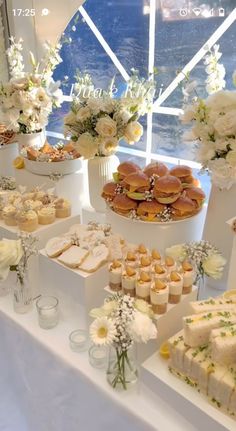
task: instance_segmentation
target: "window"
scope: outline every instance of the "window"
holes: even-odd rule
[[[159,69],[157,98],[153,107],[153,113],[142,119],[145,132],[143,138],[134,148],[124,143],[120,144],[120,155],[124,154],[134,158],[144,158],[144,163],[159,158],[170,163],[178,163],[179,159],[188,161],[193,167],[197,168],[192,147],[182,142],[183,129],[177,117],[182,107],[182,92],[178,85],[179,77],[177,71],[184,68],[185,72],[190,70],[193,78],[197,80],[200,94],[204,95],[204,84],[205,76],[204,65],[201,60],[206,51],[202,47],[206,44],[212,47],[219,39],[220,49],[223,53],[222,60],[227,72],[227,87],[231,88],[231,78],[236,62],[236,52],[234,48],[234,41],[236,10],[234,0],[208,1],[208,5],[196,0],[101,0],[87,0],[70,21],[62,37],[72,42],[63,46],[61,54],[64,61],[55,71],[55,78],[63,80],[66,75],[68,79],[62,87],[68,101],[76,70],[86,70],[91,74],[97,86],[105,88],[110,80],[115,74],[120,84],[124,83],[132,67],[138,68],[142,76],[147,76],[148,70],[153,70],[154,65]],[[55,133],[62,132],[62,117],[67,107],[65,102],[63,107],[52,116],[48,127],[49,135],[56,137]]]

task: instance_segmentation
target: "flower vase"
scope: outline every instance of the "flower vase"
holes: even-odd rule
[[[205,274],[198,274],[198,275],[196,279],[194,284],[197,286],[197,300],[201,300],[206,299],[207,296],[205,288],[205,283],[206,279]]]
[[[4,282],[0,283],[0,297],[4,297],[4,296],[8,295],[8,294],[10,290],[8,285]]]
[[[40,148],[43,146],[46,140],[46,134],[44,128],[42,131],[33,133],[25,133],[27,134],[22,133],[18,133],[17,135],[17,139],[19,152],[25,147],[33,146],[34,147],[39,149]]]
[[[15,286],[14,287],[13,296],[13,300],[14,312],[22,314],[26,313],[32,309],[33,303],[33,294],[31,286],[28,280],[28,276],[26,275],[23,280],[19,279],[19,277],[17,277],[17,282]]]
[[[123,350],[118,346],[111,346],[109,350],[108,366],[107,373],[107,381],[113,388],[118,389],[122,389],[126,390],[132,385],[136,383],[138,378],[137,361],[137,357],[136,346],[132,345],[129,349]]]
[[[211,278],[208,279],[207,283],[210,287],[221,290],[226,289],[227,280],[229,271],[229,264],[233,240],[233,236],[226,222],[236,215],[236,185],[234,185],[228,190],[221,190],[213,184],[211,190],[203,235],[203,239],[208,241],[215,245],[221,252],[223,256],[227,261],[224,271],[223,276],[220,280],[215,280]]]
[[[99,157],[97,156],[92,159],[88,160],[88,174],[90,205],[98,212],[105,212],[106,206],[104,199],[101,197],[103,186],[113,178],[113,172],[115,172],[119,164],[119,160],[117,156],[113,155],[109,156]]]

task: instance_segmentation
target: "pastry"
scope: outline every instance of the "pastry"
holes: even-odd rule
[[[140,260],[140,263],[139,268],[141,272],[144,271],[146,272],[151,273],[152,266],[151,265],[151,258],[148,256],[142,256]]]
[[[114,291],[120,291],[122,288],[122,265],[120,261],[116,260],[115,260],[110,264],[109,269],[109,287]]]
[[[55,221],[56,217],[56,211],[54,207],[50,206],[48,206],[41,208],[38,212],[38,218],[39,224],[43,225],[47,225],[52,223]]]
[[[150,293],[150,300],[154,314],[163,314],[167,311],[167,307],[169,294],[169,290],[168,286],[164,281],[160,280],[156,280],[151,286]]]
[[[65,251],[58,257],[58,261],[66,266],[67,266],[74,269],[79,267],[88,255],[89,251],[77,246],[72,245],[69,249]]]
[[[195,273],[192,264],[187,261],[184,261],[182,265],[183,273],[183,294],[187,294],[191,292],[195,277]]]
[[[109,254],[109,250],[108,249],[104,244],[100,244],[100,245],[94,247],[92,250],[85,258],[79,266],[79,269],[88,273],[90,273],[94,272],[104,264],[107,262]]]
[[[166,279],[168,275],[168,273],[164,266],[159,264],[155,264],[154,267],[154,281],[156,281],[158,279],[162,280],[166,280]]]
[[[142,299],[148,302],[150,302],[150,294],[151,282],[151,278],[149,274],[146,273],[148,272],[142,271],[141,271],[140,275],[136,281],[136,297],[140,299]]]
[[[63,237],[54,237],[48,241],[45,247],[45,250],[47,254],[50,258],[54,258],[59,256],[60,255],[65,251],[71,247],[72,243],[71,239]]]
[[[38,216],[36,212],[32,210],[22,210],[17,213],[17,220],[18,226],[20,230],[28,232],[32,232],[36,230],[38,226]]]
[[[59,218],[65,218],[70,216],[71,214],[71,205],[69,201],[69,200],[64,199],[60,198],[56,200],[55,199],[54,204],[56,212],[56,217]]]
[[[131,251],[128,251],[127,254],[125,261],[125,264],[131,267],[137,268],[139,264],[136,254]]]
[[[11,226],[17,226],[16,216],[17,212],[16,208],[12,205],[7,205],[7,206],[3,208],[2,212],[2,216],[4,221],[6,225]]]
[[[170,274],[169,289],[169,303],[174,304],[176,304],[180,302],[183,288],[183,278],[178,272],[174,271],[173,270]]]
[[[122,276],[122,287],[124,294],[128,294],[132,297],[136,296],[135,295],[135,290],[136,276],[137,278],[136,270],[132,267],[127,265],[125,271],[123,271]]]
[[[174,271],[176,268],[176,264],[175,260],[171,257],[170,256],[166,256],[165,261],[165,268],[166,268],[168,273],[170,274],[170,272]]]

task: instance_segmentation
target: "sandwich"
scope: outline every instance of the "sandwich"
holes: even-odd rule
[[[155,198],[159,203],[166,204],[170,204],[174,202],[180,197],[182,189],[181,181],[178,178],[171,175],[166,175],[156,179],[154,187],[153,194]]]
[[[130,174],[136,172],[140,171],[140,167],[134,163],[132,162],[124,162],[120,164],[117,169],[117,172],[113,173],[113,178],[116,183],[121,181]]]
[[[137,202],[131,199],[124,194],[119,194],[118,196],[117,194],[113,201],[113,207],[114,211],[122,215],[128,216],[131,210],[135,210],[137,207]]]
[[[155,176],[161,177],[168,174],[168,169],[166,165],[160,162],[154,162],[149,164],[144,168],[143,172],[149,177],[153,176],[151,175],[157,175]]]
[[[192,185],[195,185],[195,180],[192,174],[192,169],[188,166],[183,165],[179,165],[174,167],[170,170],[170,175],[172,175],[178,178],[181,182],[184,188],[188,187]]]
[[[145,192],[148,192],[150,189],[150,182],[148,176],[146,175],[141,171],[140,171],[128,175],[123,181],[124,188],[127,190],[127,196],[132,199],[137,200],[144,200],[145,198]]]
[[[109,202],[114,200],[113,199],[115,198],[116,194],[117,184],[113,182],[108,182],[110,183],[105,184],[103,188],[103,191],[101,195],[105,200]]]
[[[187,189],[184,191],[186,197],[190,199],[194,202],[197,209],[200,209],[202,206],[205,200],[206,196],[204,192],[201,188],[195,187],[191,187]]]
[[[165,210],[166,206],[154,200],[150,201],[144,201],[139,203],[137,210],[137,214],[142,220],[147,221],[158,221],[158,214],[162,213]]]
[[[198,211],[193,201],[187,197],[181,196],[174,202],[173,202],[171,206],[173,211],[173,219],[176,220],[185,218],[190,217],[197,213]]]

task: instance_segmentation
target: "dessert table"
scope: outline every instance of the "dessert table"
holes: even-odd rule
[[[164,430],[179,431],[198,431],[197,419],[193,418],[195,425],[186,420],[183,415],[176,411],[163,400],[151,392],[140,381],[137,387],[125,392],[119,392],[112,390],[106,382],[105,371],[93,368],[88,361],[88,352],[76,353],[69,348],[68,336],[71,331],[81,326],[79,318],[64,319],[62,314],[58,326],[48,331],[42,329],[38,326],[36,310],[24,315],[14,313],[12,305],[12,299],[10,295],[0,299],[0,343],[1,347],[0,364],[1,369],[0,378],[1,391],[0,414],[0,429],[6,431],[78,431],[107,430],[112,427],[113,431],[119,430],[130,431],[160,431]]]

